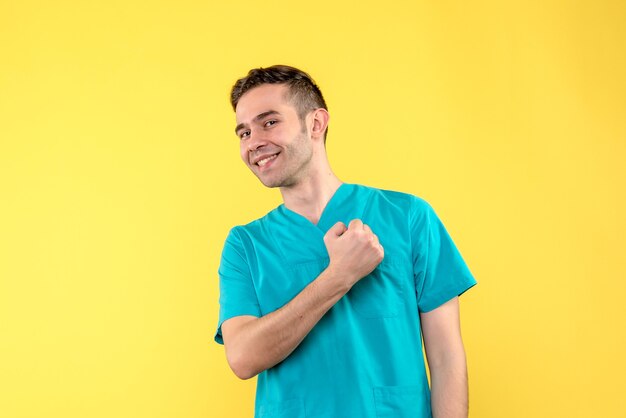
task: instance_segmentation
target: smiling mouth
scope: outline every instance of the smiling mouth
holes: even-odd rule
[[[278,153],[277,153],[261,160],[260,160],[256,163],[259,167],[263,167],[264,166],[270,161],[274,159],[278,156]]]

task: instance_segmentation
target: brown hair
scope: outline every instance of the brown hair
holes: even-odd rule
[[[320,89],[315,83],[309,74],[303,71],[293,67],[284,65],[276,65],[266,68],[259,68],[251,69],[246,76],[237,80],[231,91],[230,100],[234,111],[240,99],[247,91],[264,84],[285,84],[289,87],[287,99],[294,105],[301,121],[303,121],[307,113],[317,108],[321,108],[328,109]],[[324,134],[324,141],[325,143],[328,128]]]

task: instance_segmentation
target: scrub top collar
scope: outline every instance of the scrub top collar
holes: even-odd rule
[[[324,208],[317,225],[313,224],[310,220],[298,213],[287,208],[283,203],[277,209],[280,214],[300,226],[318,230],[325,234],[333,225],[339,221],[343,222],[347,225],[351,219],[348,219],[351,211],[354,209],[354,203],[351,198],[356,191],[356,185],[346,183],[342,183],[335,192]]]

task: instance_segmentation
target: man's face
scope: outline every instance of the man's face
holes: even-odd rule
[[[312,145],[306,126],[299,118],[296,108],[285,98],[289,88],[282,84],[264,84],[248,91],[239,100],[236,110],[236,133],[240,140],[240,151],[241,157],[244,162],[266,187],[289,187],[294,185],[307,174],[313,152]]]

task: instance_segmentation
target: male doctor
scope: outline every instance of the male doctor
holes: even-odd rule
[[[231,229],[225,242],[219,268],[220,290],[220,312],[215,341],[224,344],[228,363],[238,378],[247,379],[258,375],[255,408],[255,418],[372,417],[459,418],[468,416],[468,386],[465,354],[460,331],[458,296],[477,283],[445,228],[428,201],[413,195],[342,182],[330,168],[325,146],[329,115],[322,93],[307,73],[287,65],[250,70],[247,76],[238,80],[231,91],[231,102],[236,115],[236,128],[242,160],[266,187],[279,187],[284,203],[257,220]],[[429,388],[422,350],[422,335],[432,381]]]

